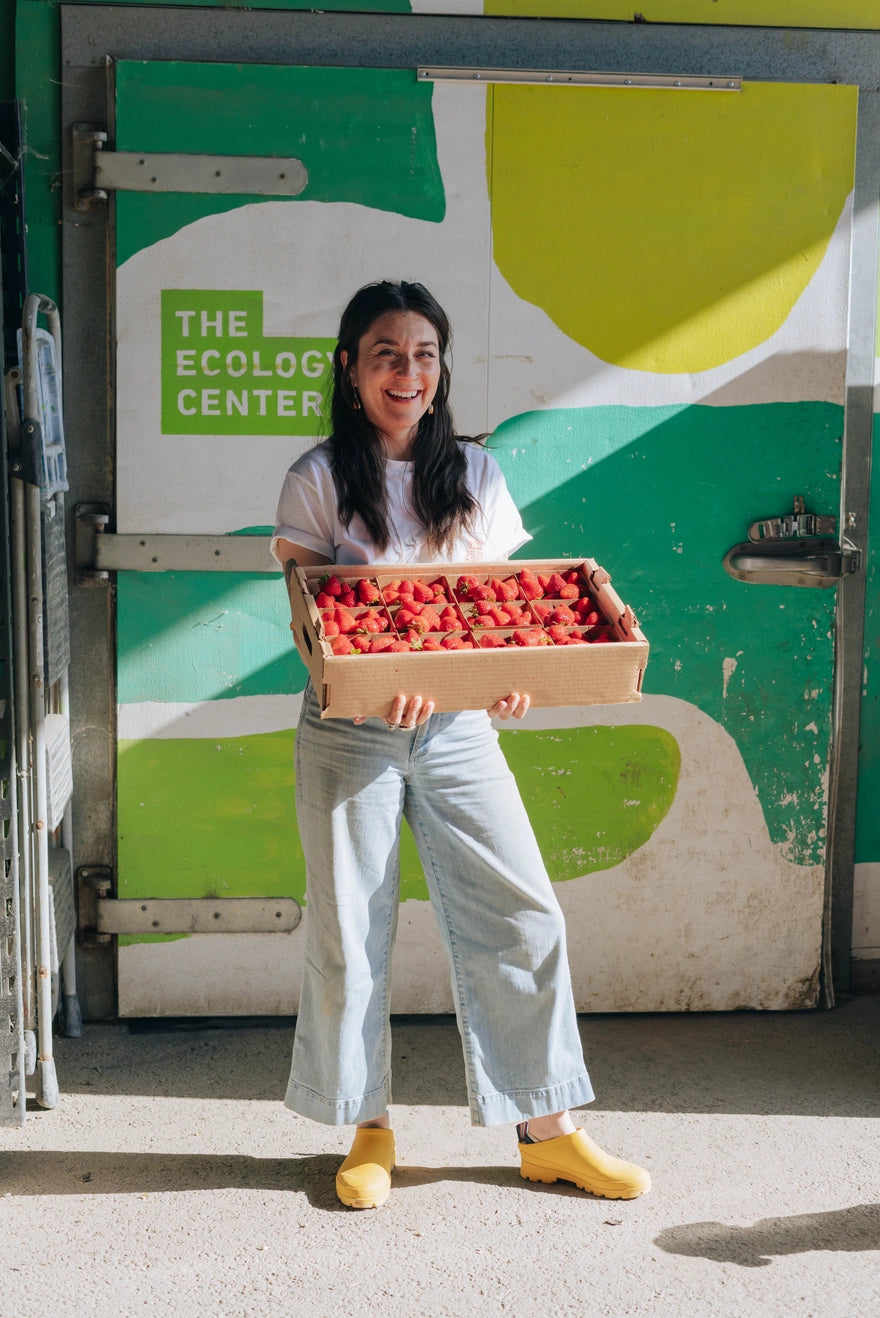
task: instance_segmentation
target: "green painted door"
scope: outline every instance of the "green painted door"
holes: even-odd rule
[[[736,93],[425,83],[413,71],[123,62],[116,66],[117,150],[299,157],[310,179],[298,198],[121,193],[117,196],[118,531],[250,535],[268,530],[285,467],[321,434],[328,357],[342,305],[359,284],[385,277],[423,280],[449,310],[454,329],[454,411],[462,433],[487,432],[533,537],[526,557],[591,555],[606,567],[653,645],[640,705],[534,711],[523,727],[502,734],[567,914],[577,1004],[582,1011],[775,1009],[815,1003],[820,957],[834,658],[834,591],[745,584],[726,575],[720,560],[753,521],[790,512],[796,495],[816,514],[838,511],[856,98],[852,87],[750,83]],[[293,810],[292,741],[305,672],[292,650],[280,576],[185,572],[118,575],[119,896],[306,896]],[[296,1011],[302,930],[120,940],[118,974],[121,1015],[286,1014]],[[412,847],[405,854],[394,1010],[449,1011],[448,978]]]

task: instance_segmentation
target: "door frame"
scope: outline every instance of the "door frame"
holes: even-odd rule
[[[71,195],[71,127],[78,122],[105,125],[113,142],[111,61],[126,59],[406,68],[422,65],[611,72],[624,70],[682,76],[736,74],[746,80],[812,83],[843,82],[859,88],[839,531],[861,552],[861,570],[843,576],[837,588],[835,669],[822,956],[825,1005],[850,988],[856,807],[868,543],[867,539],[880,223],[880,32],[800,30],[794,43],[789,29],[416,15],[79,5],[61,5],[61,120],[63,163],[62,279],[65,314],[66,435],[73,453],[68,509],[85,502],[114,507],[114,326],[115,264],[111,202],[105,210],[77,211]],[[74,840],[81,914],[94,900],[94,886],[82,869],[116,873],[115,761],[114,588],[77,588],[71,607],[72,738],[74,758]],[[115,959],[111,942],[101,935],[80,950],[79,991],[87,1020],[115,1016]]]

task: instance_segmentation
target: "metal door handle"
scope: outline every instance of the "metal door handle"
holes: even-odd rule
[[[728,574],[739,581],[805,587],[833,587],[841,577],[857,570],[860,565],[860,550],[844,538],[843,544],[830,537],[810,537],[797,540],[793,539],[746,541],[733,546],[724,556],[723,565]]]

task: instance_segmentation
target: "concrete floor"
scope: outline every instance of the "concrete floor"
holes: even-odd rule
[[[293,1315],[462,1318],[594,1315],[706,1318],[877,1318],[880,1303],[880,997],[851,997],[828,1013],[583,1017],[582,1032],[598,1100],[578,1118],[606,1148],[649,1166],[656,1184],[649,1196],[627,1203],[596,1200],[568,1186],[540,1187],[520,1180],[512,1128],[474,1129],[468,1125],[457,1033],[450,1019],[408,1019],[395,1022],[396,1129],[400,1162],[390,1203],[377,1211],[346,1211],[334,1198],[333,1177],[350,1135],[297,1118],[281,1106],[293,1029],[286,1021],[139,1032],[125,1024],[87,1025],[81,1039],[56,1041],[61,1102],[52,1112],[30,1107],[24,1127],[0,1130],[0,1310],[5,1318]]]

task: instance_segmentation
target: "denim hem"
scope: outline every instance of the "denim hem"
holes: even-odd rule
[[[595,1097],[588,1075],[585,1070],[580,1076],[553,1086],[474,1096],[470,1105],[471,1125],[486,1126],[514,1123],[530,1118],[535,1118],[548,1115],[592,1102]]]
[[[284,1102],[285,1106],[300,1115],[321,1123],[334,1126],[348,1125],[377,1118],[384,1114],[390,1103],[390,1079],[386,1078],[382,1085],[369,1093],[355,1098],[336,1101],[324,1097],[292,1080],[288,1084]]]

